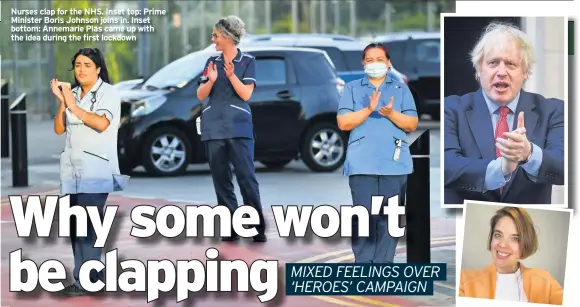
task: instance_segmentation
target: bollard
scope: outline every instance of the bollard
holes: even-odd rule
[[[406,199],[406,229],[407,263],[431,263],[431,250],[430,241],[431,237],[430,224],[430,142],[430,131],[427,129],[411,144],[410,149],[413,159],[413,173],[408,177]]]
[[[27,142],[26,102],[26,94],[24,93],[15,100],[10,107],[10,116],[12,144],[12,167],[13,187],[28,187],[28,165]]]
[[[9,85],[6,79],[0,80],[1,90],[0,99],[1,111],[1,127],[0,125],[1,132],[0,149],[1,153],[0,156],[3,158],[10,156],[10,140],[9,136],[10,132],[9,119]]]

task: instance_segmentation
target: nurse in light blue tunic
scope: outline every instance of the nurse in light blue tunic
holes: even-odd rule
[[[65,147],[60,159],[60,171],[61,193],[70,196],[71,206],[97,206],[102,218],[105,204],[109,193],[122,190],[130,177],[120,174],[117,153],[117,139],[121,105],[120,96],[110,83],[106,66],[102,53],[97,48],[85,48],[78,51],[72,59],[75,81],[73,85],[62,83],[55,79],[50,82],[53,92],[60,102],[60,107],[54,122],[54,129],[57,134],[65,134]],[[64,295],[77,296],[91,294],[81,288],[79,280],[80,266],[85,262],[91,260],[101,261],[102,248],[93,247],[96,242],[96,234],[90,222],[87,231],[87,237],[76,237],[76,222],[74,216],[71,220],[71,240],[75,263],[73,274],[75,282],[64,289]],[[104,273],[93,270],[90,274],[91,282],[104,281]]]
[[[349,184],[354,205],[364,205],[370,212],[372,196],[383,196],[385,206],[389,198],[398,195],[401,204],[408,173],[412,173],[413,169],[412,159],[406,137],[406,133],[417,129],[418,119],[414,99],[408,87],[404,84],[390,78],[387,74],[391,64],[388,50],[382,45],[373,43],[366,47],[362,55],[362,63],[365,69],[366,77],[347,83],[340,101],[337,116],[337,123],[340,129],[350,132],[344,171],[344,175],[349,176]],[[369,223],[369,237],[358,237],[358,220],[353,221],[352,249],[357,263],[393,263],[398,239],[388,233],[387,216],[370,215]]]

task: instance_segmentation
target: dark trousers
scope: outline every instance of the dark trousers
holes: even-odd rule
[[[101,261],[102,248],[94,248],[97,238],[96,233],[87,213],[87,237],[76,237],[76,217],[72,216],[70,226],[70,235],[74,259],[74,266],[73,275],[76,285],[80,288],[79,274],[81,265],[87,261],[92,260]],[[82,193],[80,194],[71,194],[70,196],[71,206],[80,206],[84,207],[95,206],[98,210],[101,220],[103,219],[104,213],[104,207],[109,193]],[[99,280],[104,281],[104,271],[98,272],[95,270],[91,270],[90,275],[90,279],[93,283]]]
[[[256,228],[259,234],[265,234],[265,224],[259,191],[259,185],[255,176],[254,159],[254,140],[245,138],[231,138],[233,139],[212,140],[206,141],[205,144],[218,204],[219,205],[228,207],[232,213],[238,208],[238,204],[233,185],[232,167],[235,174],[244,203],[255,208],[259,215],[260,224]]]
[[[352,225],[353,235],[351,239],[353,253],[357,263],[392,263],[394,260],[398,239],[391,236],[388,231],[388,223],[387,216],[382,214],[378,215],[370,215],[369,221],[369,237],[358,237],[358,219],[354,216]],[[393,196],[399,195],[399,205],[404,205],[404,189],[408,175],[381,176],[377,175],[353,175],[348,177],[353,201],[353,205],[362,205],[368,209],[370,214],[371,210],[371,202],[372,196],[384,196],[383,206],[388,205],[388,199]]]

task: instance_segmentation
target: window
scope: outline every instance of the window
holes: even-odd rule
[[[396,67],[396,63],[404,63],[405,59],[405,45],[407,41],[393,41],[391,42],[387,42],[382,44],[388,49],[391,60]]]
[[[362,58],[363,50],[359,50],[361,51],[344,51],[343,53],[347,63],[348,69],[348,71],[360,71],[364,70],[362,62]]]
[[[205,64],[210,56],[214,55],[214,53],[210,53],[201,51],[203,52],[198,52],[188,55],[176,60],[165,66],[152,75],[142,86],[142,88],[150,90],[162,89],[170,87],[182,87],[194,78],[202,73],[205,67]]]
[[[417,60],[421,62],[428,63],[440,63],[440,40],[422,40],[416,42],[415,47],[415,52]]]
[[[341,72],[343,71],[347,71],[349,70],[343,58],[342,52],[338,49],[334,47],[316,47],[308,46],[305,48],[310,48],[322,50],[326,52],[333,63],[337,71]]]
[[[334,81],[337,77],[334,69],[328,59],[321,53],[304,52],[304,54],[300,54],[295,58],[299,61],[293,61],[293,63],[296,67],[299,82],[303,84],[312,85],[324,84],[330,81]]]
[[[273,85],[286,84],[287,82],[286,66],[284,58],[256,58],[256,81],[258,85]]]

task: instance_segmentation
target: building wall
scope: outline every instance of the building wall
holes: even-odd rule
[[[568,95],[565,90],[566,75],[565,62],[567,55],[567,45],[565,44],[567,23],[564,17],[525,17],[522,21],[522,27],[525,32],[529,34],[534,44],[536,56],[536,64],[533,73],[524,87],[528,91],[541,94],[548,98],[555,98],[562,99],[566,104]],[[563,186],[554,186],[552,199],[552,203],[561,204],[565,203],[565,190]]]

